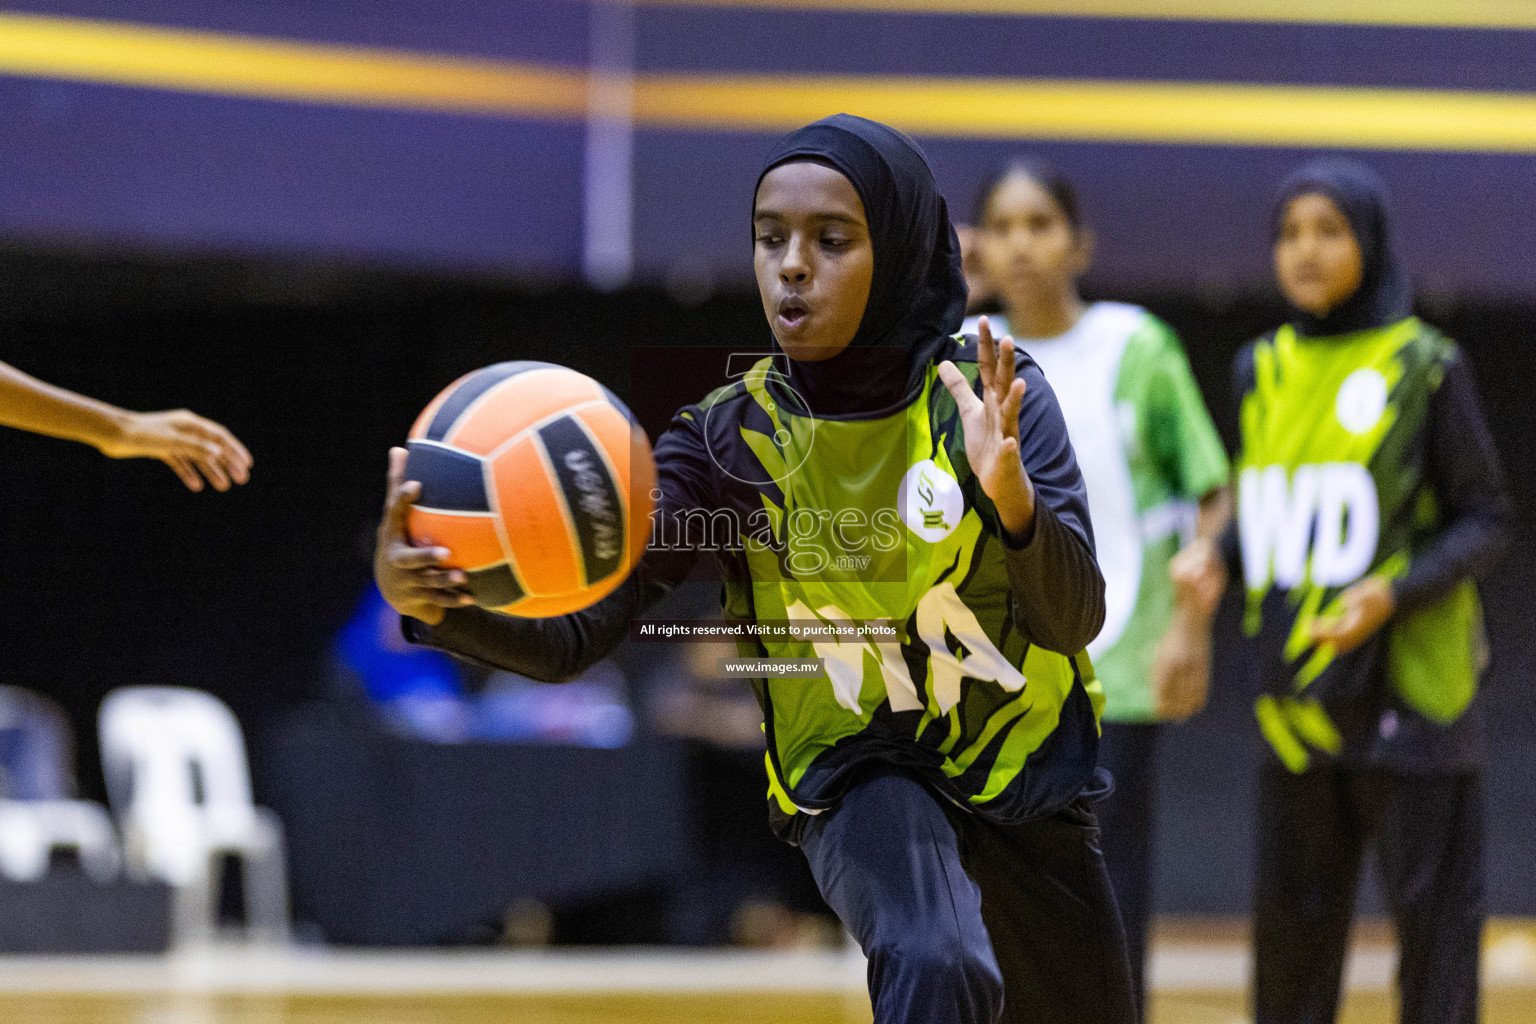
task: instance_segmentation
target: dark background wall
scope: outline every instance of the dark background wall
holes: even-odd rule
[[[110,462],[83,446],[0,430],[0,603],[0,682],[35,687],[64,701],[77,724],[83,787],[100,796],[93,718],[101,695],[121,684],[171,684],[207,688],[233,705],[252,739],[259,797],[270,775],[268,727],[288,710],[322,692],[328,643],[367,581],[365,546],[380,505],[385,451],[437,389],[470,368],[506,358],[549,359],[590,373],[632,399],[631,350],[642,346],[759,345],[768,339],[755,293],[677,296],[658,290],[599,294],[572,287],[544,288],[501,279],[452,280],[330,264],[137,257],[38,247],[0,250],[0,357],[43,378],[138,410],[185,405],[227,423],[257,457],[252,484],[229,494],[190,494],[159,464]],[[1536,364],[1530,337],[1536,306],[1439,301],[1421,311],[1460,340],[1469,354],[1519,502],[1516,547],[1484,589],[1495,655],[1482,704],[1488,719],[1488,800],[1493,908],[1500,913],[1536,913],[1536,685],[1536,527],[1533,523],[1536,411],[1527,394]],[[1192,724],[1169,733],[1160,898],[1167,909],[1185,912],[1243,912],[1250,859],[1251,778],[1259,747],[1239,662],[1225,641],[1212,708]],[[1273,295],[1208,291],[1115,295],[1147,304],[1181,331],[1217,421],[1228,430],[1233,419],[1225,372],[1237,345],[1275,322],[1281,312]]]
[[[1536,34],[1515,8],[1479,28],[1447,7],[1444,24],[1395,24],[1390,5],[1374,4],[1359,24],[1260,23],[1242,0],[1206,0],[1204,18],[986,16],[933,3],[816,10],[816,4],[592,3],[575,0],[397,0],[374,4],[321,0],[17,0],[0,11],[0,31],[42,23],[63,35],[79,60],[0,60],[0,237],[44,244],[75,241],[180,251],[356,259],[436,271],[579,277],[591,222],[591,154],[580,74],[592,65],[636,74],[632,143],[601,159],[624,168],[597,191],[634,215],[629,237],[635,280],[745,282],[746,189],[781,132],[838,110],[885,119],[920,136],[952,207],[963,214],[988,165],[1022,148],[1043,152],[1080,185],[1102,237],[1101,271],[1138,290],[1261,286],[1269,272],[1263,251],[1267,202],[1282,175],[1317,147],[1362,147],[1399,199],[1395,228],[1427,292],[1536,297],[1527,257],[1536,224],[1531,155],[1536,146]],[[289,71],[255,61],[254,80],[186,85],[176,47],[212,47],[213,76],[229,59],[220,47],[254,41],[323,58],[413,58],[450,73],[467,61],[497,74],[566,73],[567,85],[501,86],[489,107],[451,96],[400,98],[386,87],[412,77],[398,66],[383,82],[360,75],[353,94],[287,92]],[[995,83],[1120,88],[1109,113],[1031,122],[1060,103],[1061,93],[1012,98],[985,93]],[[1298,122],[1263,106],[1230,131],[1210,123],[1232,88],[1282,92],[1282,102],[1314,112]],[[777,99],[711,115],[712,98],[745,77]],[[1471,105],[1419,126],[1413,109],[1388,116],[1370,104],[1393,95],[1417,107],[1448,100]],[[93,34],[103,26],[157,32],[157,47],[120,36],[102,60]],[[922,82],[974,90],[965,101],[910,96]],[[137,61],[148,80],[123,77],[119,63]],[[1337,5],[1344,22],[1363,14],[1347,1]],[[1186,89],[1181,100],[1158,99],[1168,85]]]

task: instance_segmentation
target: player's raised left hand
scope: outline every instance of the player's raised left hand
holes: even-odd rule
[[[1034,514],[1034,488],[1021,462],[1018,426],[1019,411],[1026,387],[1023,380],[1015,376],[1014,342],[1007,336],[995,343],[986,316],[980,319],[978,357],[982,394],[979,398],[961,371],[948,359],[938,366],[940,377],[956,401],[964,430],[966,456],[983,490],[996,506],[1003,526],[1012,540],[1019,541],[1029,533]]]
[[[119,430],[96,443],[101,453],[114,458],[148,457],[164,461],[191,491],[203,490],[205,478],[217,491],[228,491],[233,484],[246,484],[253,461],[250,452],[229,430],[217,423],[184,409],[169,411],[122,415]]]

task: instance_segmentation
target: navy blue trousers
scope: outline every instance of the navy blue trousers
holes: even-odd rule
[[[1140,1019],[1145,1017],[1145,967],[1151,911],[1155,820],[1156,748],[1162,725],[1103,722],[1098,763],[1112,774],[1114,789],[1094,806],[1102,833],[1102,849],[1126,934],[1133,989]]]
[[[916,778],[892,770],[865,775],[834,809],[808,819],[799,839],[823,895],[866,953],[875,1024],[1133,1024],[1134,1015],[1123,933],[1098,844],[1098,829],[1086,799],[1047,819],[1003,828],[953,806]]]
[[[1481,785],[1479,775],[1414,776],[1328,765],[1295,776],[1271,760],[1260,773],[1258,865],[1255,893],[1255,974],[1254,1017],[1256,1024],[1331,1024],[1336,1018],[1357,882],[1366,850],[1373,850],[1400,944],[1399,980],[1402,1024],[1474,1024],[1479,1018],[1479,953],[1484,915]]]

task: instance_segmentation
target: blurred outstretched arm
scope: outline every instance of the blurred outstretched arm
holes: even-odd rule
[[[148,413],[133,412],[43,382],[0,361],[0,425],[89,444],[111,458],[153,457],[167,464],[190,490],[201,491],[205,480],[220,492],[247,481],[253,461],[248,449],[223,426],[183,409]]]

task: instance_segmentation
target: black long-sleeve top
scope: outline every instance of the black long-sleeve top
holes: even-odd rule
[[[654,447],[660,497],[655,515],[663,523],[683,523],[689,533],[686,543],[650,548],[634,571],[613,593],[583,611],[545,619],[514,618],[474,608],[450,609],[436,627],[407,617],[402,624],[407,638],[474,661],[550,682],[569,680],[612,650],[628,634],[629,623],[686,577],[698,554],[709,549],[707,513],[727,506],[719,465],[720,446],[705,436],[705,414],[692,405],[680,410]],[[1079,652],[1096,636],[1104,617],[1104,581],[1095,561],[1085,488],[1072,451],[1057,398],[1036,364],[1019,352],[1016,372],[1027,384],[1019,415],[1020,456],[1035,489],[1035,513],[1028,534],[1017,547],[1004,543],[1016,627],[1036,645],[1067,655]],[[974,359],[974,342],[944,357]]]
[[[1483,578],[1497,563],[1508,546],[1514,507],[1494,443],[1481,408],[1470,368],[1459,351],[1445,364],[1443,381],[1430,400],[1425,474],[1440,504],[1442,527],[1427,545],[1415,552],[1407,573],[1392,584],[1399,615],[1433,604],[1463,580]]]

